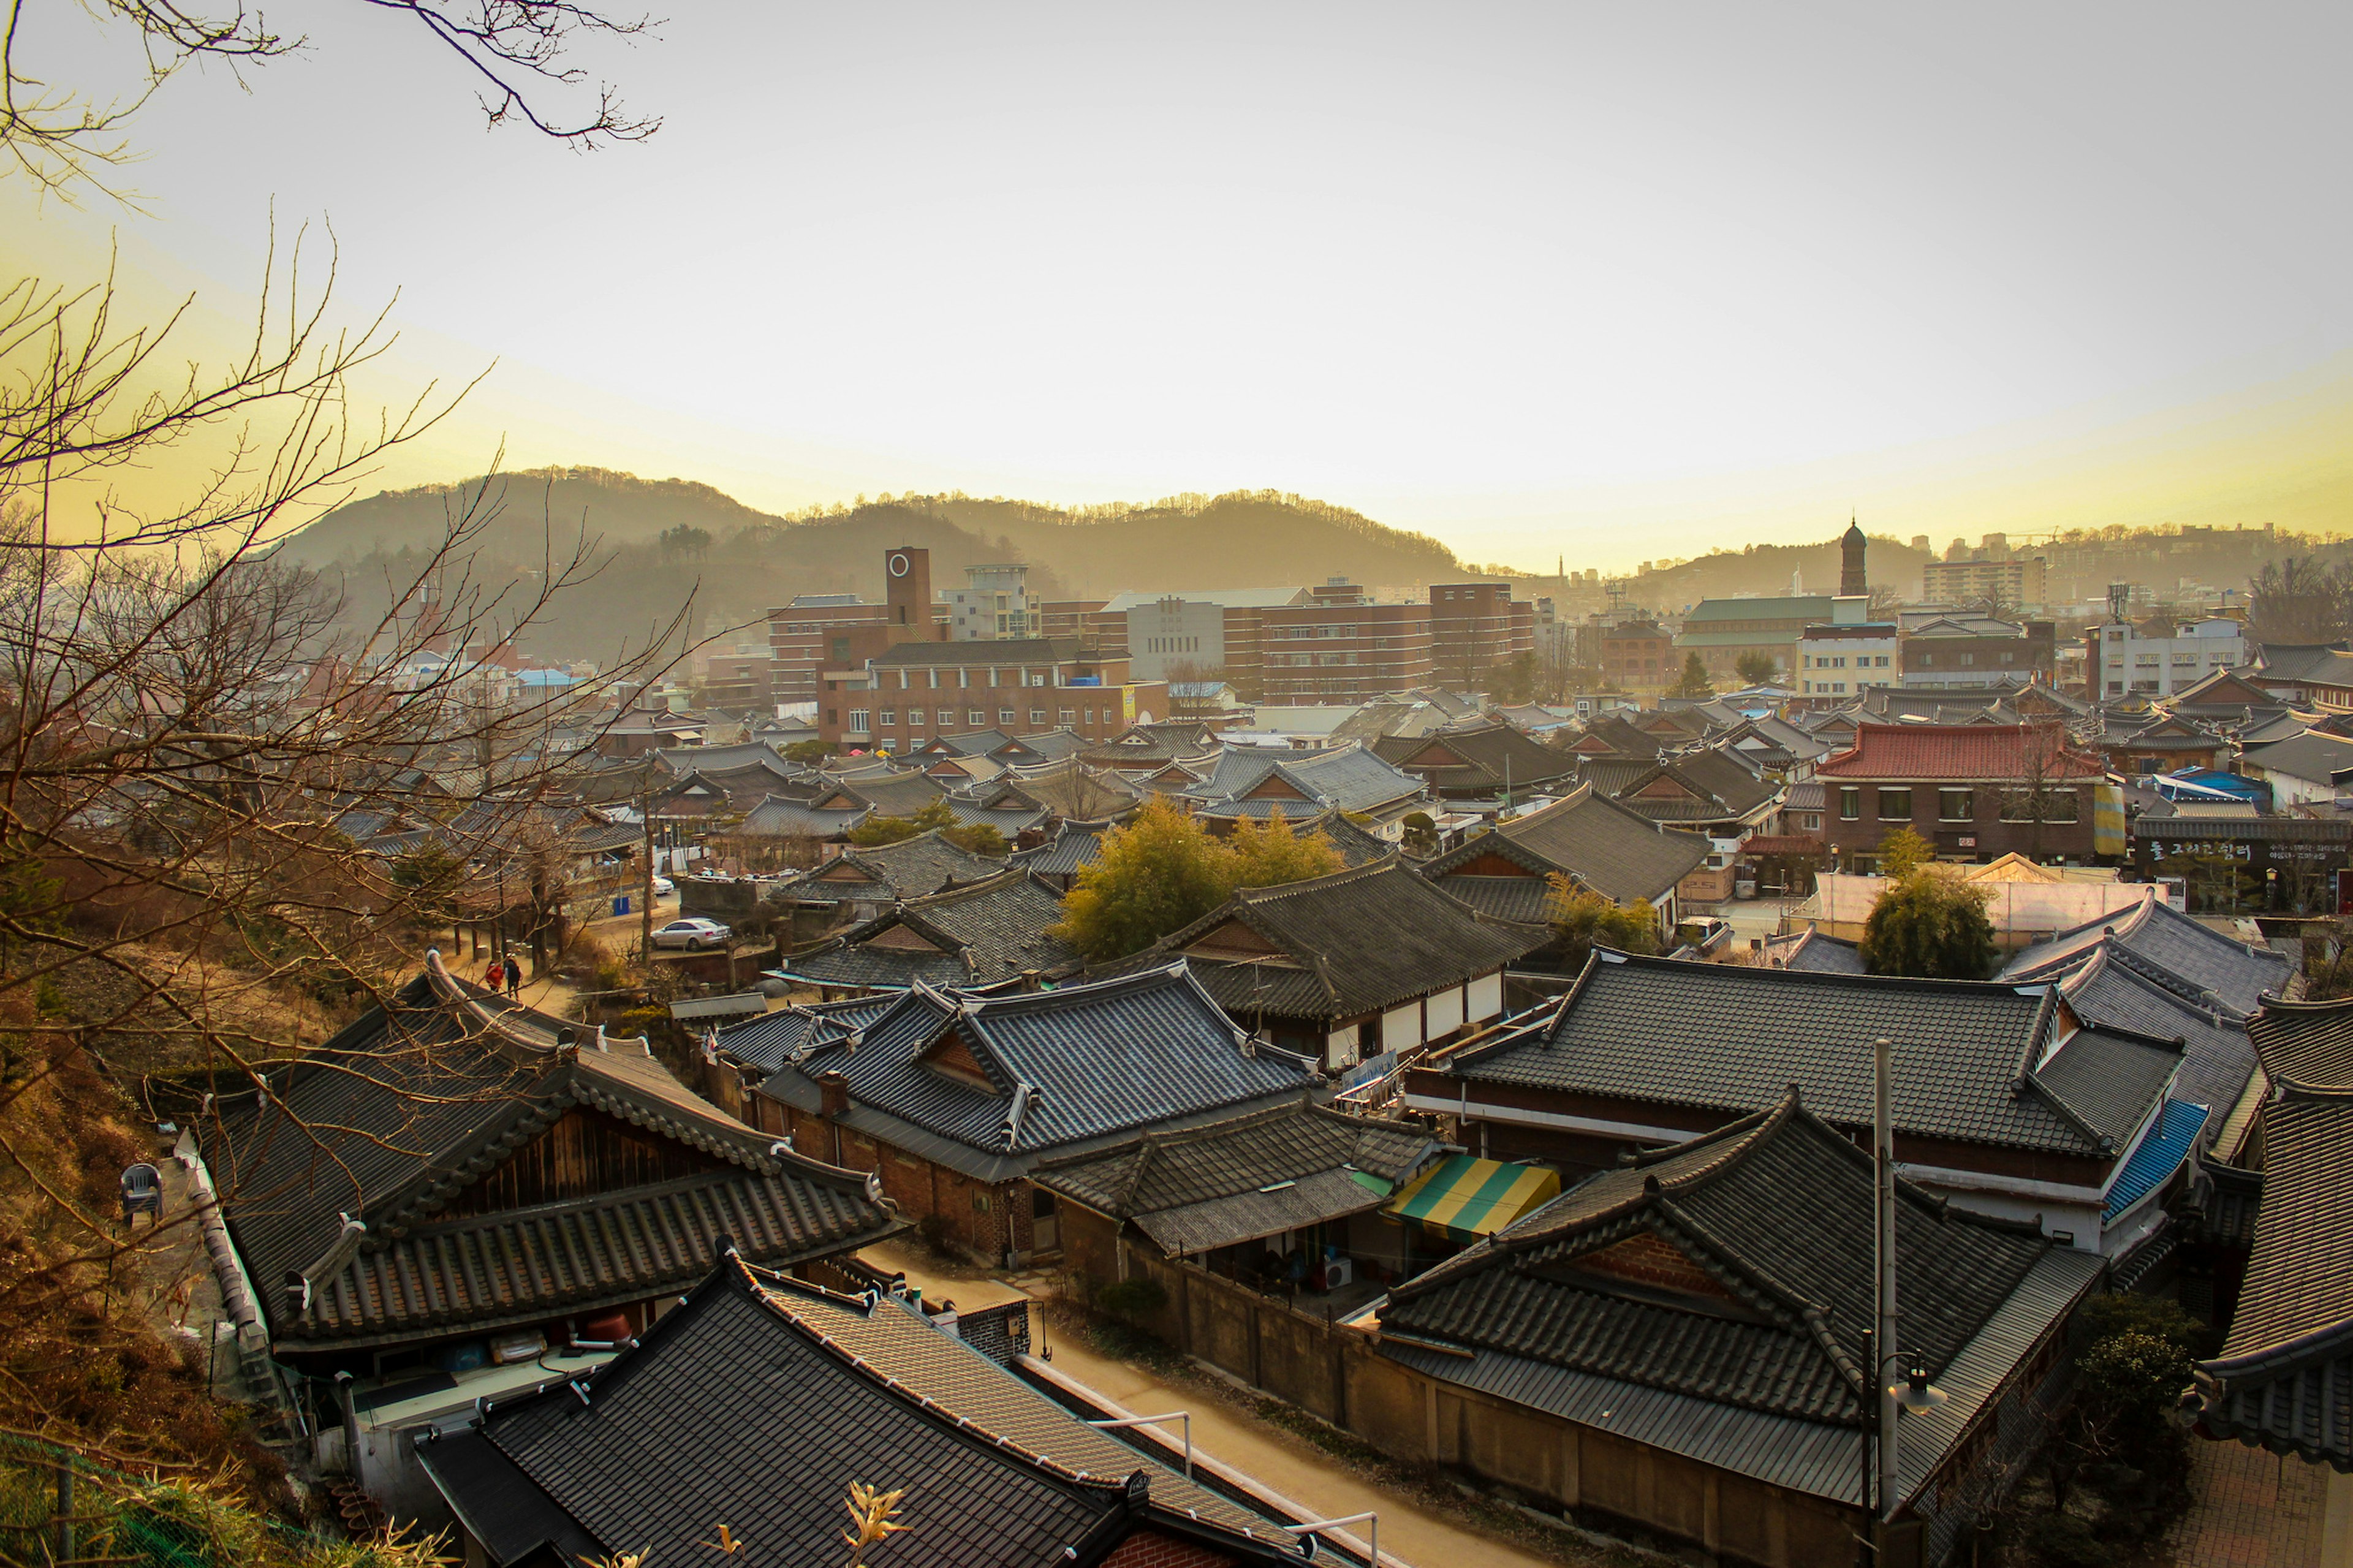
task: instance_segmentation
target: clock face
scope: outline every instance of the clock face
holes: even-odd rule
[[[906,554],[900,552],[893,552],[887,558],[887,569],[892,577],[904,577],[910,570],[910,563]]]

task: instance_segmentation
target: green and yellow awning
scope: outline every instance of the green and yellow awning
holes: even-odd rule
[[[1555,1196],[1562,1190],[1559,1173],[1546,1168],[1456,1155],[1445,1159],[1417,1177],[1382,1209],[1388,1217],[1419,1225],[1434,1236],[1466,1245],[1499,1231]]]

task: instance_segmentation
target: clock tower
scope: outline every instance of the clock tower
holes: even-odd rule
[[[884,560],[886,622],[895,632],[892,640],[927,640],[933,637],[933,597],[928,550],[902,545],[887,550]],[[916,628],[913,638],[898,633],[898,628]]]

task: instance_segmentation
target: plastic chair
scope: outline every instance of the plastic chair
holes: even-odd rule
[[[121,1178],[121,1200],[124,1221],[129,1226],[137,1214],[143,1211],[153,1215],[156,1224],[160,1225],[164,1210],[164,1194],[160,1173],[155,1165],[143,1162],[126,1168]]]

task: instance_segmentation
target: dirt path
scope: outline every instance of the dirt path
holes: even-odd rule
[[[1033,1317],[1033,1353],[1050,1356],[1054,1369],[1140,1415],[1190,1410],[1195,1447],[1242,1471],[1271,1489],[1329,1518],[1377,1510],[1382,1556],[1421,1568],[1556,1568],[1565,1563],[1608,1561],[1598,1553],[1588,1557],[1536,1555],[1432,1512],[1421,1500],[1373,1481],[1301,1436],[1261,1420],[1214,1393],[1164,1380],[1141,1365],[1103,1356],[1090,1345],[1055,1331],[1040,1312]],[[954,1277],[918,1249],[884,1244],[860,1255],[878,1267],[902,1272],[931,1299],[944,1295],[962,1307],[984,1307],[1023,1298],[1024,1292],[994,1277]]]

